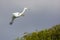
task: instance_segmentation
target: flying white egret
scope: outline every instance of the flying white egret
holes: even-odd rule
[[[24,13],[27,8],[23,8],[25,9],[20,13],[21,12],[12,13],[13,15],[12,19],[10,23],[10,25],[12,25],[14,21],[14,19],[15,19],[21,16],[24,16]]]

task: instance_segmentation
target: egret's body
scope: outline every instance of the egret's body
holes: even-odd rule
[[[25,9],[20,13],[20,12],[13,13],[12,22],[11,20],[10,25],[13,24],[14,19],[15,19],[21,16],[25,16],[23,14],[27,8],[23,8]]]

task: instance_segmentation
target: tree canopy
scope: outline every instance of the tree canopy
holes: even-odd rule
[[[52,28],[47,29],[43,30],[30,33],[29,33],[25,35],[21,38],[18,40],[60,40],[60,24],[58,25],[52,26]]]

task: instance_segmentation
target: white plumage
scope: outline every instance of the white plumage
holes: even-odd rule
[[[25,16],[23,14],[27,8],[23,8],[25,9],[20,13],[21,12],[12,13],[13,16],[11,21],[10,24],[10,25],[13,24],[14,19],[15,19],[21,16]]]
[[[22,15],[23,15],[23,14],[27,8],[23,8],[25,9],[20,13],[19,12],[13,13],[13,16],[18,17]]]

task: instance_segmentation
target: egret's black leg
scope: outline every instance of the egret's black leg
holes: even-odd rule
[[[17,17],[13,16],[11,21],[10,24],[11,26],[13,23],[15,21],[13,20]]]

